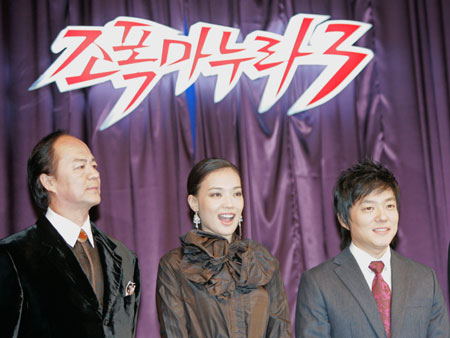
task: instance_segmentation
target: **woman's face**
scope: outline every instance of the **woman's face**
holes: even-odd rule
[[[201,228],[203,231],[220,235],[224,237],[230,242],[233,234],[237,227],[244,206],[244,202],[241,185],[240,176],[231,168],[222,168],[209,173],[200,184],[198,192],[196,196],[192,195],[188,195],[188,203],[193,211],[197,211],[201,220]]]

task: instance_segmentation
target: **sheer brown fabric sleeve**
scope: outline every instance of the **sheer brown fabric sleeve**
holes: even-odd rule
[[[156,301],[161,337],[188,337],[188,330],[184,304],[181,293],[181,285],[179,279],[179,269],[181,258],[180,250],[168,254],[161,259],[158,270],[156,296]]]
[[[270,299],[269,312],[269,320],[266,333],[266,337],[278,337],[276,338],[292,337],[292,330],[290,320],[290,316],[286,293],[283,281],[282,280],[279,268],[277,267],[272,279],[267,285],[266,288],[269,294]]]

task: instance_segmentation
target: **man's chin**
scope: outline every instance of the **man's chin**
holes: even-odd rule
[[[89,207],[91,208],[96,206],[100,204],[101,200],[101,198],[97,198],[99,199],[94,199],[90,201],[89,202]]]

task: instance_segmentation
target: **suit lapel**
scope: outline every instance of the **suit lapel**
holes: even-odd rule
[[[101,315],[99,308],[99,303],[87,277],[86,276],[73,252],[64,240],[50,223],[43,215],[37,222],[38,235],[40,238],[44,252],[45,258],[49,263],[53,265],[60,274],[60,277],[67,282],[67,286],[69,290],[77,290],[73,293],[78,297],[80,297],[82,302],[86,302],[90,304],[92,308],[97,310],[97,314]],[[80,306],[81,302],[75,302],[74,306]]]
[[[337,266],[335,272],[348,289],[349,291],[354,297],[361,307],[373,329],[378,337],[386,337],[384,326],[377,305],[364,277],[355,259],[348,248],[347,248],[334,258],[334,262]]]
[[[392,292],[391,315],[391,337],[394,338],[399,336],[402,326],[407,301],[410,290],[410,281],[413,277],[409,269],[407,262],[404,262],[401,256],[392,250],[391,264],[392,276]]]
[[[99,254],[101,258],[105,284],[104,307],[103,312],[106,314],[111,311],[115,300],[120,291],[120,285],[122,278],[122,259],[116,252],[116,244],[111,240],[92,223],[92,227],[96,245],[98,245]]]

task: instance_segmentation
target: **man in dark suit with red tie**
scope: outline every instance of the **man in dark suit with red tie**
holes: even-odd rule
[[[345,249],[335,257],[303,273],[300,282],[297,301],[295,323],[296,337],[371,338],[449,338],[450,333],[448,313],[443,295],[433,270],[400,255],[389,247],[397,233],[399,216],[398,209],[399,188],[396,180],[390,171],[377,163],[367,160],[342,172],[334,188],[334,202],[335,210],[341,229]]]
[[[107,236],[89,220],[89,210],[100,202],[100,178],[95,159],[85,143],[61,131],[57,131],[43,138],[34,148],[28,161],[28,182],[34,201],[43,212],[33,226],[0,241],[0,338],[99,338],[103,337],[128,338],[134,337],[140,298],[139,268],[136,256],[120,242]]]

